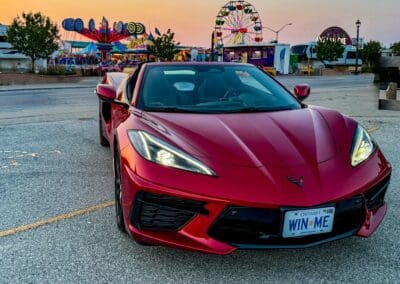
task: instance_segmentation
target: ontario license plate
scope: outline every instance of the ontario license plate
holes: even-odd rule
[[[286,212],[284,217],[283,238],[289,238],[320,234],[332,232],[334,221],[335,207],[328,207],[324,208],[320,208],[303,210],[289,211]]]

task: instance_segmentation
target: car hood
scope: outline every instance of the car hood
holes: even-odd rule
[[[158,133],[157,135],[199,159],[245,167],[292,167],[322,163],[335,157],[337,150],[334,135],[320,110],[308,108],[298,110],[264,113],[220,114],[181,114],[159,113],[148,113],[141,118]],[[345,123],[341,115],[336,117],[337,122]]]

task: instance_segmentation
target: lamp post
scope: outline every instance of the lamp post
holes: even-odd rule
[[[269,30],[275,33],[276,35],[276,43],[278,43],[279,32],[280,32],[288,26],[293,25],[293,23],[290,23],[286,24],[279,29],[277,30],[272,29],[268,27],[264,26],[264,28]]]
[[[211,39],[211,56],[210,61],[213,62],[214,62],[215,50],[215,32],[212,32]]]
[[[361,21],[358,19],[355,24],[356,24],[357,29],[356,48],[356,65],[355,74],[358,75],[359,73],[358,69],[359,65],[359,32],[361,24]]]

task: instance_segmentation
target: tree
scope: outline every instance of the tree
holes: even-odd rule
[[[174,39],[175,33],[174,33],[170,31],[172,30],[168,29],[167,33],[165,33],[160,36],[153,39],[153,44],[146,45],[151,54],[155,55],[159,60],[164,61],[172,61],[174,57],[178,52],[177,47],[180,43],[176,43]]]
[[[364,62],[368,63],[368,66],[371,67],[371,66],[375,67],[379,65],[379,63],[381,56],[381,51],[382,47],[379,41],[370,41],[369,42],[365,44],[363,49],[361,50],[360,51],[360,57]]]
[[[34,72],[35,61],[40,58],[48,58],[58,47],[57,41],[59,38],[57,26],[51,22],[49,18],[39,13],[31,13],[23,13],[22,17],[18,16],[14,19],[7,33],[7,41],[18,51],[30,57],[32,61],[32,72]]]
[[[326,61],[335,61],[339,58],[343,56],[343,53],[345,49],[343,44],[341,41],[333,39],[326,38],[318,40],[316,48],[317,58],[326,65],[327,65]]]
[[[391,47],[392,51],[395,56],[400,56],[400,42],[396,42],[398,43],[394,43]]]

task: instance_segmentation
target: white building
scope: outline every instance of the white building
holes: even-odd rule
[[[256,43],[254,44],[235,45],[229,46],[225,46],[223,49],[223,61],[228,62],[237,62],[250,63],[262,67],[268,67],[273,68],[280,74],[289,74],[290,54],[290,44],[272,43]]]
[[[291,46],[291,53],[298,56],[299,62],[306,61],[311,58],[313,64],[318,59],[316,51],[317,42],[313,41],[312,42]],[[355,66],[357,61],[356,47],[352,45],[345,45],[343,55],[335,61],[325,62],[331,66]],[[358,64],[360,67],[363,63],[362,60],[358,57]]]
[[[6,42],[7,26],[0,24],[0,72],[27,72],[31,70],[31,60],[29,57],[14,50],[10,43]],[[46,60],[38,60],[35,65],[36,65],[36,71],[42,68],[46,68],[47,64]]]

